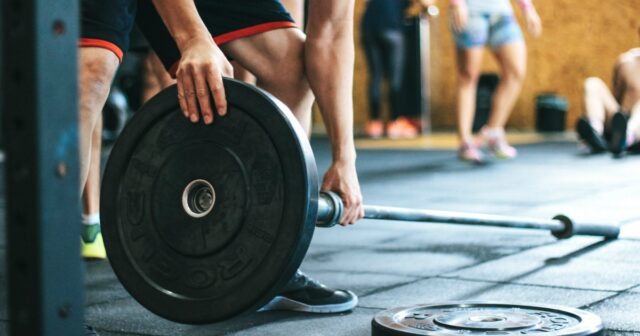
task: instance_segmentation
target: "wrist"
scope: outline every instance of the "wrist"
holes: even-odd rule
[[[332,153],[332,157],[333,163],[355,164],[356,158],[357,157],[356,152],[354,147],[352,150],[335,151]]]
[[[177,46],[180,51],[182,51],[194,44],[205,42],[206,43],[213,43],[213,40],[211,36],[208,32],[190,32],[183,34],[177,34],[174,38]]]
[[[533,4],[531,0],[519,0],[518,3],[520,7],[523,12],[526,12],[532,9],[533,8]]]
[[[465,0],[450,0],[450,3],[452,7],[455,7],[465,5]]]

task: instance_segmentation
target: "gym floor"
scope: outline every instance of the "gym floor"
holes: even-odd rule
[[[351,314],[315,315],[284,312],[256,313],[215,325],[195,326],[177,324],[157,317],[136,303],[121,286],[107,261],[86,263],[86,320],[103,335],[371,335],[371,318],[380,310],[414,304],[464,300],[523,302],[571,306],[594,312],[602,318],[609,335],[640,334],[640,173],[640,157],[613,158],[608,155],[587,156],[579,154],[571,137],[548,138],[526,137],[518,146],[520,157],[512,162],[496,162],[483,166],[472,166],[458,161],[453,151],[423,139],[397,150],[389,141],[360,141],[358,163],[360,179],[366,203],[373,204],[539,217],[547,219],[561,212],[579,219],[623,223],[622,236],[619,240],[606,241],[596,237],[576,237],[559,242],[546,232],[525,230],[364,220],[349,228],[317,229],[302,269],[328,285],[352,290],[360,296],[360,305]],[[0,274],[0,335],[7,334],[6,274],[3,270]],[[329,163],[329,145],[325,139],[314,139],[313,144],[320,171],[324,171]],[[4,193],[0,197],[0,269],[4,267],[6,248],[4,236]]]

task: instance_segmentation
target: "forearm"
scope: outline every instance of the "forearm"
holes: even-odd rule
[[[211,36],[204,23],[200,17],[193,0],[153,0],[153,3],[162,19],[176,43],[179,49],[183,50],[185,45],[194,39],[204,38],[211,39]]]
[[[351,11],[347,8],[333,9],[338,13],[342,10],[346,10],[340,19],[330,20],[323,20],[314,24],[310,21],[305,48],[305,58],[307,75],[311,87],[316,97],[332,147],[333,161],[355,161],[355,149],[353,137],[353,99],[352,95],[354,58],[353,31],[353,5],[352,1],[337,0],[350,3]],[[328,0],[318,0],[323,2]]]
[[[518,0],[518,4],[523,13],[535,8],[534,7],[532,0]]]

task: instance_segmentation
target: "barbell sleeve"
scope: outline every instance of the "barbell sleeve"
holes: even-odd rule
[[[458,212],[416,209],[370,205],[364,205],[365,218],[371,219],[418,222],[471,225],[543,230],[550,231],[557,239],[565,239],[577,235],[586,235],[601,236],[609,238],[617,238],[619,234],[619,229],[617,225],[597,224],[576,224],[569,217],[562,215],[557,215],[553,219],[547,220],[519,217]],[[317,227],[330,227],[336,225],[342,215],[343,209],[342,201],[339,196],[332,192],[321,192],[319,198]]]

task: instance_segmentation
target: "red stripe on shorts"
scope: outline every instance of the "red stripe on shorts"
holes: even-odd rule
[[[110,42],[101,39],[79,38],[79,47],[94,47],[103,48],[112,51],[118,58],[120,62],[122,62],[123,56],[123,51],[116,45]]]
[[[252,36],[257,34],[281,28],[293,28],[298,27],[296,23],[289,21],[278,21],[276,22],[270,22],[248,27],[216,36],[213,38],[216,44],[220,45],[240,38]],[[180,61],[178,61],[172,65],[169,70],[170,75],[174,78],[176,77],[176,72]]]

